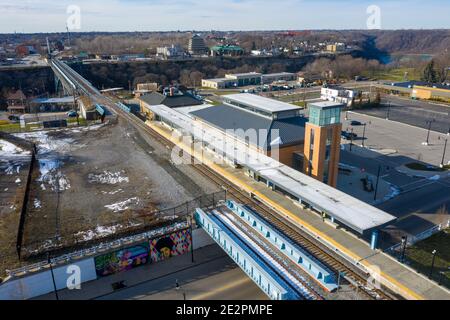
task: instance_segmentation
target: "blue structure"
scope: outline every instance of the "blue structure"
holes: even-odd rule
[[[95,107],[96,111],[101,115],[99,116],[102,116],[106,115],[106,111],[104,107],[98,104],[96,104]]]
[[[371,249],[373,250],[377,249],[377,248],[379,233],[377,230],[375,230],[372,232],[371,241]]]
[[[238,204],[231,200],[227,200],[227,206],[232,212],[238,216],[257,232],[266,238],[269,242],[280,250],[287,257],[313,278],[325,289],[330,292],[338,288],[337,287],[336,278],[331,270],[323,264],[317,259],[305,250],[288,238],[280,231],[269,223],[263,220],[258,213],[257,213],[250,208]]]
[[[239,234],[216,215],[209,213],[205,213],[202,209],[197,209],[195,217],[197,222],[216,242],[241,268],[260,288],[267,296],[273,300],[297,300],[312,299],[311,295],[303,288],[301,288],[285,274],[282,274],[269,259],[246,243]]]
[[[126,105],[120,102],[116,103],[116,104],[119,108],[128,113],[135,113],[139,112],[139,106],[135,105]]]

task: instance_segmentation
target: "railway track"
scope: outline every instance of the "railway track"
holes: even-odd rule
[[[367,286],[369,275],[364,273],[353,266],[324,245],[319,243],[304,231],[283,218],[274,210],[237,187],[204,164],[196,164],[192,166],[200,173],[221,187],[226,189],[228,196],[239,203],[247,205],[254,210],[275,227],[296,243],[325,264],[335,272],[342,275],[354,289],[366,295],[369,299],[384,300],[391,300],[399,298],[385,291],[388,290],[371,289]],[[104,101],[104,104],[110,107],[115,114],[119,115],[131,123],[136,127],[144,131],[157,141],[168,147],[173,147],[174,143],[159,134],[144,123],[141,120],[117,107],[111,99],[102,95],[99,96],[98,91],[88,86],[86,82],[80,81],[86,86],[85,89],[93,95],[100,102]],[[65,68],[70,70],[69,72],[76,82],[81,83],[75,79],[79,76],[71,68]]]

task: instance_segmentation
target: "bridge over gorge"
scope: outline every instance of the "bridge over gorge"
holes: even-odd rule
[[[195,167],[204,172],[206,176],[221,186],[234,186],[250,195],[245,203],[252,203],[265,206],[284,224],[292,225],[291,232],[310,239],[310,243],[316,243],[331,256],[345,262],[346,268],[355,270],[366,277],[376,277],[385,287],[407,299],[417,299],[450,298],[448,291],[377,249],[377,240],[379,229],[395,221],[395,217],[315,180],[301,173],[275,162],[270,157],[252,161],[250,166],[245,163],[240,164],[242,168],[238,173],[236,168],[221,168],[206,160],[203,156],[199,157],[190,147],[182,145],[180,141],[170,136],[174,130],[191,137],[193,141],[199,139],[195,135],[201,132],[203,137],[210,137],[211,141],[204,141],[204,146],[209,146],[208,150],[217,150],[226,155],[231,150],[221,150],[221,143],[223,139],[217,131],[195,127],[199,124],[193,118],[162,105],[150,107],[158,117],[158,121],[149,121],[145,123],[116,104],[110,99],[106,97],[89,82],[62,61],[53,58],[48,62],[66,90],[77,95],[87,95],[95,103],[103,106],[116,115],[168,146],[176,145],[193,156],[202,160],[202,165]],[[369,244],[361,239],[369,233],[370,237]],[[274,191],[284,190],[284,197]],[[256,155],[248,154],[246,158],[252,158]],[[322,213],[319,219],[314,212]],[[328,221],[321,221],[323,216]],[[265,180],[267,185],[260,182]]]

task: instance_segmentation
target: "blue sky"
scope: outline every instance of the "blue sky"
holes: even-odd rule
[[[366,22],[369,16],[366,12],[368,6],[376,5],[381,9],[381,29],[410,29],[450,28],[450,0],[373,0],[369,1],[345,0],[57,0],[0,0],[0,32],[49,32],[64,31],[68,16],[66,12],[69,5],[77,5],[81,10],[81,29],[76,31],[136,31],[199,30],[258,30],[303,29],[367,29]]]

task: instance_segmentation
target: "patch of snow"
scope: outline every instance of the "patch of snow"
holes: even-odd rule
[[[431,181],[436,181],[440,180],[441,176],[440,178],[440,175],[436,175],[434,176],[433,176],[427,179]]]
[[[105,170],[103,173],[99,174],[92,174],[92,173],[88,175],[89,183],[93,183],[108,184],[113,185],[124,182],[127,183],[129,182],[129,178],[122,175],[126,172],[122,171],[113,173]]]
[[[127,210],[131,204],[133,204],[137,205],[139,202],[139,198],[135,197],[127,200],[109,205],[105,205],[106,208],[115,212],[119,212]]]
[[[31,140],[37,143],[38,154],[45,154],[52,151],[62,152],[66,152],[71,150],[72,145],[74,145],[74,139],[70,138],[61,138],[49,136],[47,131],[39,131],[35,132],[19,133],[14,135],[27,140]]]
[[[21,183],[21,179],[19,178],[18,177],[15,181],[15,183],[18,183],[16,184]]]
[[[102,190],[102,194],[106,194],[104,195],[108,194],[111,195],[115,195],[115,194],[123,192],[123,190],[121,189],[117,189],[119,190],[109,192],[103,191]]]
[[[30,153],[29,151],[25,151],[21,148],[7,141],[3,140],[0,139],[0,156],[6,156],[25,155],[29,155]]]
[[[78,232],[75,236],[76,238],[80,238],[84,241],[88,241],[98,237],[104,237],[115,233],[118,229],[122,228],[122,225],[116,225],[110,227],[98,226],[93,230]]]
[[[42,208],[41,201],[39,199],[35,198],[34,201],[34,208],[38,209]]]

